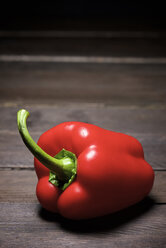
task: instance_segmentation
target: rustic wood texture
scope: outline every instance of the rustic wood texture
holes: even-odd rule
[[[0,214],[1,218],[1,247],[16,247],[20,246],[24,248],[27,248],[32,246],[36,248],[41,247],[79,247],[90,247],[115,247],[134,247],[139,248],[143,246],[155,248],[156,247],[165,247],[165,236],[166,234],[165,223],[161,220],[165,218],[166,210],[165,205],[154,205],[152,199],[146,199],[146,200],[133,207],[116,214],[94,220],[77,222],[66,220],[56,215],[51,214],[40,208],[39,204],[31,203],[15,203],[11,204],[7,203],[1,203],[0,206],[1,210]]]
[[[154,169],[166,169],[166,159],[165,155],[166,151],[166,144],[165,125],[166,121],[165,108],[160,107],[145,108],[131,107],[114,107],[96,103],[92,104],[81,103],[81,104],[68,104],[60,104],[53,106],[35,106],[31,106],[18,104],[18,106],[10,107],[0,107],[1,116],[0,129],[0,150],[1,160],[0,167],[10,167],[14,168],[19,166],[20,168],[33,167],[32,158],[31,154],[27,150],[18,134],[16,119],[16,112],[23,106],[29,110],[31,114],[28,121],[29,130],[36,142],[43,132],[60,123],[66,121],[79,121],[91,123],[107,129],[128,134],[133,136],[141,142],[143,146],[146,160],[151,164]],[[6,156],[6,152],[8,149],[8,156]]]
[[[24,104],[27,103],[54,104],[59,101],[74,102],[100,102],[106,104],[128,106],[150,106],[166,104],[166,89],[165,85],[166,71],[166,64],[107,64],[103,63],[99,64],[95,63],[36,63],[4,63],[0,62],[0,93],[1,97],[0,102],[9,101],[20,101]]]
[[[18,132],[11,133],[6,131],[3,133],[0,132],[0,155],[1,159],[0,164],[0,168],[33,168],[33,158],[32,156],[24,145],[20,137],[19,136]],[[166,148],[166,139],[165,135],[161,134],[152,135],[148,133],[146,136],[146,134],[130,133],[128,131],[128,135],[129,134],[136,138],[141,142],[143,146],[145,159],[150,163],[153,168],[157,170],[161,170],[166,169],[166,160],[165,156]],[[42,132],[41,130],[41,132],[36,134],[36,133],[31,132],[31,134],[36,142]],[[7,150],[8,151],[8,155],[6,157],[6,155]],[[110,128],[114,130],[116,129]],[[45,128],[45,130],[43,132],[47,130]]]
[[[165,221],[166,213],[166,131],[166,63],[138,63],[119,63],[72,63],[0,62],[0,177],[0,248],[13,247],[55,248],[79,247],[111,247],[116,248],[125,247],[145,247],[149,248],[166,247],[166,225]],[[151,193],[141,202],[127,209],[111,215],[87,221],[75,221],[67,220],[57,214],[52,214],[40,207],[35,194],[37,179],[33,166],[33,158],[23,143],[17,131],[16,112],[21,108],[26,108],[31,114],[28,120],[29,131],[36,142],[42,133],[55,125],[65,121],[81,121],[94,124],[108,129],[134,136],[142,143],[146,159],[155,170],[155,181]],[[58,37],[13,37],[0,35],[0,54],[17,55],[27,54],[32,55],[62,55],[95,56],[136,57],[151,58],[166,57],[165,35],[149,36],[113,37]]]
[[[37,177],[35,172],[34,169],[30,168],[29,167],[29,171],[26,167],[24,170],[17,167],[17,168],[10,170],[6,170],[0,169],[1,178],[0,189],[0,202],[8,202],[13,203],[11,202],[19,203],[17,202],[24,203],[36,203],[37,201],[35,193],[35,190],[37,182]],[[150,196],[155,202],[157,204],[165,204],[166,202],[166,171],[156,171],[155,174],[155,180],[152,191],[151,190]]]

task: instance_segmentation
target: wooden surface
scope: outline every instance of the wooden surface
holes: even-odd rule
[[[166,103],[166,63],[161,59],[166,57],[165,35],[133,37],[132,33],[125,38],[121,37],[115,39],[87,37],[79,38],[60,38],[52,37],[42,38],[28,38],[24,33],[25,37],[19,38],[19,33],[15,37],[2,33],[0,37],[0,170],[0,247],[34,247],[38,248],[67,247],[111,247],[115,248],[124,247],[144,247],[148,248],[166,247]],[[33,158],[19,136],[16,123],[16,113],[21,108],[25,108],[30,111],[31,115],[28,121],[29,131],[36,142],[41,134],[53,126],[62,122],[73,120],[96,124],[107,129],[128,134],[137,138],[143,145],[146,160],[150,163],[155,171],[155,181],[151,194],[141,202],[129,208],[109,216],[86,221],[70,221],[56,214],[52,214],[41,208],[35,196],[35,190],[37,179],[33,167]],[[34,56],[41,55],[58,56],[70,56],[69,61],[74,56],[86,56],[87,62],[82,62],[78,59],[77,63],[69,62],[42,62],[39,57],[38,62],[34,62],[31,56],[29,62],[22,61],[22,55]],[[105,62],[104,57],[119,58],[133,57],[133,62],[127,63],[122,59],[117,62]],[[2,55],[17,56],[18,62],[4,60]],[[89,61],[89,56],[102,56],[102,60],[94,59],[93,63]],[[143,58],[142,62],[138,64],[139,58]],[[150,58],[149,62],[143,59]]]

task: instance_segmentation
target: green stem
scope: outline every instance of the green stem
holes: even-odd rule
[[[62,157],[61,159],[55,159],[57,158],[51,156],[41,149],[35,142],[30,135],[27,129],[26,121],[29,115],[29,112],[23,109],[20,109],[17,114],[17,118],[18,128],[21,136],[25,144],[35,157],[52,172],[56,173],[57,178],[65,183],[69,181],[73,175],[74,174],[75,176],[76,172],[76,165],[74,160],[71,155]],[[69,153],[71,152],[65,151]],[[75,156],[73,153],[72,155]]]

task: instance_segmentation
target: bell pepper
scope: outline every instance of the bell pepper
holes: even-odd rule
[[[41,135],[37,144],[33,140],[28,132],[26,122],[29,112],[23,109],[18,111],[17,118],[19,131],[25,144],[34,156],[34,164],[38,179],[36,190],[37,197],[42,206],[49,211],[59,213],[66,218],[79,220],[97,217],[113,213],[141,201],[150,191],[152,187],[154,179],[154,172],[152,168],[144,159],[144,154],[142,146],[138,140],[131,136],[107,130],[94,125],[81,122],[64,122],[52,128]]]

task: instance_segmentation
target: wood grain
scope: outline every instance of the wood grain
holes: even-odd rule
[[[28,121],[28,129],[35,141],[37,141],[41,134],[52,127],[64,121],[80,121],[94,124],[113,131],[125,133],[135,137],[142,143],[144,150],[146,160],[151,164],[154,169],[162,169],[166,168],[166,159],[165,155],[166,149],[166,121],[165,108],[145,108],[131,107],[133,108],[125,107],[114,107],[102,104],[91,104],[84,103],[80,104],[67,104],[69,105],[64,104],[36,106],[32,105],[31,106],[18,104],[18,107],[0,107],[1,116],[0,129],[0,152],[1,160],[0,167],[6,168],[7,167],[12,168],[16,167],[23,168],[33,168],[33,160],[32,156],[24,145],[19,135],[16,120],[16,114],[19,109],[23,107],[27,108],[31,114]]]
[[[99,104],[71,104],[64,103],[66,104],[58,104],[50,106],[48,105],[38,106],[23,104],[19,104],[15,106],[9,107],[0,107],[1,116],[0,127],[0,132],[6,134],[18,134],[17,121],[17,111],[21,108],[26,108],[30,112],[30,116],[27,121],[30,132],[40,134],[54,126],[66,121],[79,121],[94,124],[104,128],[110,130],[118,132],[123,132],[127,134],[136,135],[143,135],[142,139],[150,139],[153,144],[155,138],[158,145],[159,141],[164,142],[165,137],[166,125],[165,127],[166,121],[165,108],[159,107],[144,108],[130,107],[116,107]],[[160,141],[158,139],[157,134],[161,137]]]
[[[58,102],[82,102],[103,103],[118,106],[154,106],[165,106],[166,102],[166,86],[165,82],[166,76],[166,65],[162,64],[145,64],[140,65],[134,64],[110,64],[66,63],[4,63],[0,62],[0,87],[1,103],[14,101],[31,104],[31,103],[42,104],[55,104]]]
[[[45,248],[89,247],[136,248],[144,247],[149,248],[166,247],[166,224],[165,220],[166,212],[166,130],[166,64],[161,64],[155,59],[166,58],[165,36],[148,36],[92,37],[47,37],[43,38],[37,37],[13,37],[0,35],[0,54],[14,55],[21,55],[90,56],[120,57],[124,59],[128,57],[150,59],[159,63],[153,64],[144,63],[140,64],[131,62],[127,64],[119,63],[82,63],[4,62],[0,61],[0,173],[1,177],[0,184],[0,247]],[[28,120],[28,128],[35,142],[45,130],[65,121],[80,121],[95,124],[107,129],[128,134],[137,138],[143,145],[146,160],[150,163],[155,170],[155,180],[153,188],[149,196],[139,203],[115,214],[87,221],[75,221],[67,220],[57,214],[52,214],[41,208],[36,198],[35,191],[37,179],[33,166],[33,157],[24,145],[18,133],[16,121],[16,113],[21,108],[26,108],[32,114]]]
[[[0,168],[33,168],[33,157],[31,153],[30,153],[23,143],[19,134],[17,130],[13,133],[7,132],[9,131],[1,132],[0,133],[0,155],[1,159],[0,164]],[[144,150],[145,158],[151,165],[154,169],[166,169],[166,159],[165,155],[166,149],[166,136],[163,134],[149,135],[151,134],[132,133],[132,136],[136,137],[142,144]],[[37,141],[41,133],[34,133],[32,132],[31,134],[35,141]]]
[[[80,247],[101,247],[101,243],[103,247],[134,247],[139,248],[143,245],[153,248],[158,247],[164,247],[165,245],[166,225],[164,219],[166,212],[166,205],[154,205],[151,199],[147,198],[146,200],[134,206],[113,215],[87,221],[73,221],[67,220],[57,215],[49,213],[41,208],[36,203],[16,203],[12,204],[8,203],[0,203],[0,209],[1,207],[0,215],[1,223],[0,221],[1,229],[0,233],[1,239],[1,248],[8,247],[42,247],[78,247],[78,242]]]
[[[37,181],[37,177],[35,171],[17,170],[0,170],[1,179],[0,184],[0,202],[20,203],[37,203],[37,201],[35,193]]]
[[[14,170],[0,170],[1,179],[0,184],[0,202],[22,203],[36,203],[37,201],[35,194],[36,185],[38,180],[36,174],[34,170],[19,170],[19,168],[18,168]],[[155,202],[156,203],[166,203],[166,171],[155,171],[155,181],[154,183],[152,193],[151,191],[150,196]]]

